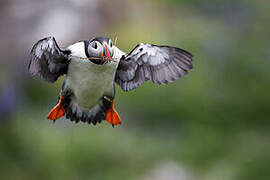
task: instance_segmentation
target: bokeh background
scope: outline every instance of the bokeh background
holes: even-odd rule
[[[224,1],[208,0],[112,0],[65,0],[61,1],[23,0],[1,0],[0,5],[0,155],[0,179],[22,180],[37,179],[81,179],[110,180],[119,179],[146,180],[239,180],[270,179],[270,121],[269,117],[270,87],[270,50],[270,1],[228,0]],[[194,69],[185,77],[166,86],[157,86],[149,82],[128,93],[123,92],[117,87],[116,105],[123,122],[121,126],[113,128],[105,122],[96,126],[81,123],[75,124],[63,118],[54,124],[46,119],[46,115],[56,103],[64,76],[52,85],[39,79],[32,79],[27,72],[28,56],[34,43],[45,36],[54,36],[62,48],[80,40],[92,38],[96,36],[107,36],[113,39],[118,38],[116,45],[127,53],[139,42],[177,46],[192,52],[194,56]]]

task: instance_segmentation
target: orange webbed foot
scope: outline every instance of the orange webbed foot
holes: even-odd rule
[[[62,97],[61,95],[58,103],[49,113],[47,117],[49,120],[53,120],[54,121],[60,118],[65,115],[65,110],[62,104],[61,103],[63,99],[63,95]]]
[[[114,108],[114,104],[113,100],[109,100],[111,101],[111,105],[110,109],[106,112],[106,121],[110,123],[113,127],[116,125],[117,125],[121,124],[121,120],[120,117]]]

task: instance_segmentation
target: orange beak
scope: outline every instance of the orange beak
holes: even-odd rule
[[[104,43],[106,55],[109,59],[109,62],[111,62],[111,57],[106,43]]]

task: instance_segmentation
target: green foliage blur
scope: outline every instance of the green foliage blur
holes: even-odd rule
[[[162,172],[168,172],[164,179],[170,180],[170,175],[175,174],[175,179],[224,180],[270,180],[270,121],[269,117],[270,87],[269,83],[270,75],[269,68],[270,64],[269,41],[270,24],[269,1],[238,1],[190,0],[130,1],[126,2],[118,0],[110,12],[108,9],[106,19],[122,12],[121,18],[105,23],[103,30],[87,36],[106,35],[113,39],[117,36],[117,46],[128,53],[139,42],[181,47],[191,52],[194,56],[194,69],[186,76],[166,86],[158,86],[148,82],[131,92],[125,93],[117,86],[115,103],[122,120],[122,125],[112,128],[107,122],[94,126],[82,123],[75,124],[63,118],[55,123],[49,122],[46,118],[47,113],[55,105],[64,77],[60,78],[55,84],[49,84],[39,79],[23,78],[17,98],[19,100],[9,116],[0,123],[0,179],[93,179],[97,180],[132,179],[162,179]],[[2,66],[0,75],[7,78],[10,74]],[[165,164],[171,164],[178,169],[172,172]],[[77,34],[75,41],[85,38]],[[20,47],[29,52],[32,47]],[[1,86],[4,87],[5,78],[1,78]],[[109,1],[104,1],[103,5],[111,6]]]

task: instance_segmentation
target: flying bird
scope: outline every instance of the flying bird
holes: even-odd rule
[[[105,120],[113,126],[121,124],[121,120],[114,107],[115,89],[115,83],[118,84],[123,91],[129,91],[143,84],[145,81],[150,80],[155,84],[166,84],[175,80],[187,74],[192,68],[192,54],[180,48],[168,46],[162,46],[139,43],[130,53],[126,54],[113,44],[112,40],[106,37],[97,37],[90,40],[79,41],[69,46],[65,49],[60,49],[54,37],[48,37],[38,41],[33,47],[30,54],[29,71],[33,76],[37,76],[48,82],[53,83],[62,75],[66,75],[62,87],[57,103],[49,113],[47,119],[54,121],[64,116],[72,121],[79,122],[86,122],[95,125]]]

